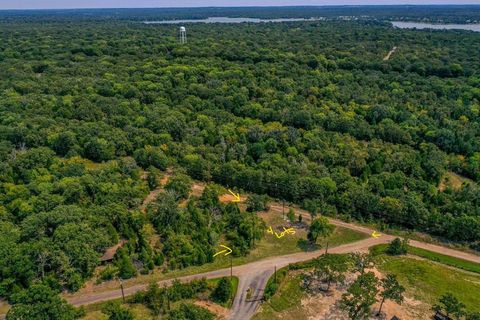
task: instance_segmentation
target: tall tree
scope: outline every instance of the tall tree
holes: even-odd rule
[[[368,319],[371,312],[371,307],[376,301],[376,296],[378,292],[377,286],[378,284],[378,278],[370,271],[359,276],[352,284],[342,296],[340,303],[341,308],[346,311],[352,320]]]
[[[403,303],[405,289],[398,281],[395,275],[391,274],[387,274],[386,277],[380,280],[380,284],[383,289],[380,295],[382,298],[379,309],[377,315],[380,315],[385,300],[390,300],[394,301],[399,304]]]
[[[53,320],[70,320],[77,319],[83,314],[76,310],[58,295],[58,292],[43,284],[33,284],[27,289],[21,291],[11,296],[12,303],[12,307],[7,314],[6,319],[9,320],[42,320],[46,319]]]
[[[230,298],[232,294],[232,287],[230,279],[226,277],[222,277],[219,281],[216,286],[211,295],[211,298],[215,301],[220,303],[224,303],[228,301]]]
[[[460,319],[464,314],[465,316],[465,305],[456,298],[452,293],[448,292],[442,296],[439,300],[439,304],[434,305],[433,309],[436,311],[445,311],[446,315],[449,316],[453,315],[454,316],[458,319]]]
[[[318,258],[315,263],[315,268],[314,273],[322,280],[327,282],[327,291],[331,290],[330,289],[331,283],[342,282],[345,280],[345,274],[348,270],[349,266],[349,258],[347,255],[331,254],[325,254]]]
[[[350,255],[351,257],[353,267],[353,271],[359,272],[360,274],[364,274],[366,268],[367,269],[373,267],[374,264],[372,255],[368,253],[356,252],[355,252]]]
[[[330,236],[333,232],[335,228],[334,226],[329,223],[328,219],[324,217],[321,217],[316,219],[310,224],[309,231],[307,235],[308,240],[312,243],[316,243],[318,238],[320,237],[324,238]]]

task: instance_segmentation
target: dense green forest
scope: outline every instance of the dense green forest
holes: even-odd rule
[[[209,262],[220,236],[234,244],[236,255],[244,255],[261,235],[260,220],[252,214],[241,212],[235,204],[223,205],[218,202],[218,187],[211,183],[294,202],[326,215],[366,221],[379,221],[387,225],[420,231],[480,248],[480,142],[480,33],[458,31],[438,32],[394,29],[388,23],[371,21],[337,21],[226,25],[188,25],[188,45],[179,45],[177,26],[151,25],[122,20],[88,21],[68,15],[59,20],[17,17],[8,13],[0,26],[0,250],[0,295],[14,303],[31,294],[23,289],[48,285],[54,293],[63,289],[78,290],[91,275],[105,249],[123,239],[129,240],[115,257],[115,270],[125,279],[134,275],[140,262],[145,273],[156,265],[166,265],[171,269]],[[156,177],[171,166],[176,172],[154,206],[144,215],[138,208],[149,191],[156,187]],[[457,189],[438,190],[438,185],[445,173],[452,171],[474,181]],[[202,196],[181,207],[193,178],[210,183]],[[145,240],[144,227],[151,222],[163,242],[158,247]],[[399,47],[388,62],[382,59],[395,46]],[[141,179],[145,169],[154,179]]]

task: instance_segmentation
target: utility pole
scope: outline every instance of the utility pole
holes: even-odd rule
[[[277,283],[277,274],[276,265],[274,268],[274,281],[276,285]]]
[[[168,289],[166,290],[167,300],[167,310],[170,310],[170,297]]]
[[[326,255],[328,253],[329,243],[327,240],[325,253]]]
[[[255,234],[256,218],[256,213],[254,213],[253,220],[253,228],[252,232],[253,248],[255,245]]]
[[[282,217],[284,221],[285,219],[285,201],[286,200],[282,199]]]
[[[125,297],[124,292],[123,279],[121,278],[119,279],[120,283],[121,290],[123,303],[125,303]]]

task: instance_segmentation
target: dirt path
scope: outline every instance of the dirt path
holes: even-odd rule
[[[397,48],[395,45],[390,52],[389,50],[389,52],[383,59],[383,61],[388,61],[391,57],[391,56],[397,49]]]
[[[160,185],[155,189],[150,192],[144,200],[140,207],[141,212],[146,213],[146,210],[149,204],[155,201],[160,193],[164,192],[164,187],[168,182],[173,173],[173,170],[169,167],[160,181]]]

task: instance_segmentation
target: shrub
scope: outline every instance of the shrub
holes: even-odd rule
[[[408,240],[404,239],[405,240],[401,240],[400,238],[395,238],[390,244],[388,247],[386,252],[391,255],[403,255],[407,254],[408,250]]]
[[[108,315],[108,319],[111,320],[133,320],[134,318],[132,312],[128,309],[122,306],[118,303],[112,302],[108,302],[102,310],[102,312]]]
[[[180,309],[172,310],[169,314],[168,320],[183,320],[187,319],[204,320],[212,320],[216,316],[209,311],[201,307],[191,304],[183,304],[178,308]]]
[[[222,304],[226,303],[230,298],[232,294],[232,285],[230,279],[226,277],[223,277],[218,281],[217,285],[211,294],[211,299],[216,302]]]
[[[261,195],[253,194],[248,197],[247,202],[247,211],[249,212],[253,212],[264,211],[268,210],[268,204],[267,206],[268,201],[268,197],[265,195]]]
[[[118,268],[112,265],[108,265],[104,270],[102,270],[99,276],[99,279],[103,281],[106,281],[111,280],[116,276],[118,272]]]
[[[287,217],[292,224],[295,220],[295,213],[293,209],[291,208],[289,208],[289,210],[287,214]]]

